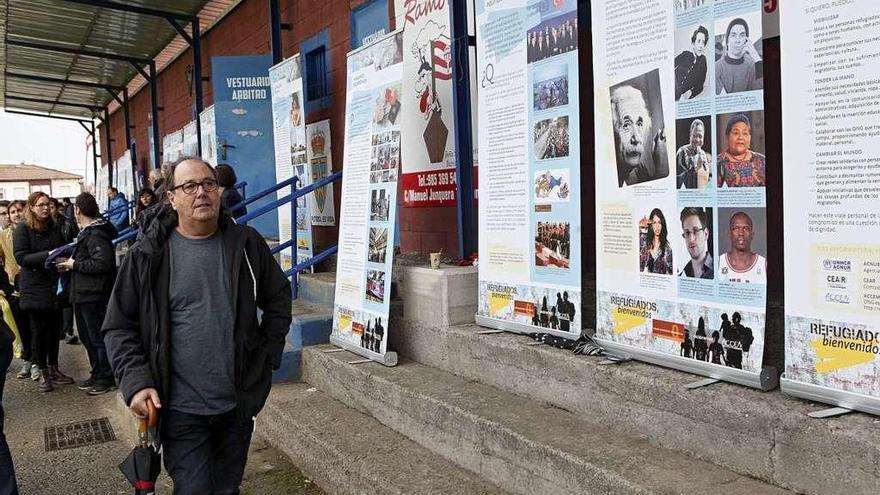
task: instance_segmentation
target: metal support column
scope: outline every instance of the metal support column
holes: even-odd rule
[[[197,18],[191,22],[192,34],[193,68],[193,79],[195,87],[195,97],[196,113],[195,117],[197,133],[198,153],[201,156],[202,143],[201,120],[201,114],[204,110],[203,95],[202,65],[201,62],[201,48],[199,18]]]
[[[107,156],[105,161],[108,167],[108,187],[114,185],[114,180],[115,178],[113,173],[112,160],[111,129],[110,131],[111,124],[109,111],[105,108],[104,111],[104,118],[105,134],[104,139],[106,143],[106,150]]]
[[[90,125],[90,131],[92,139],[93,163],[93,180],[97,185],[98,161],[98,149],[99,143],[97,139],[96,127],[93,120]],[[102,191],[95,191],[96,196],[103,193]]]
[[[279,63],[283,60],[283,56],[281,44],[281,24],[279,0],[269,0],[269,4],[270,18],[269,22],[270,30],[270,44],[273,61],[273,66]]]
[[[132,156],[132,162],[133,164],[135,159],[134,157],[133,142],[131,132],[131,123],[129,103],[129,97],[127,89],[123,90],[122,106],[124,119],[125,131],[126,147]]]
[[[455,117],[455,141],[458,231],[460,257],[465,258],[478,251],[476,216],[474,197],[473,164],[473,154],[468,36],[467,23],[467,2],[463,0],[452,0],[450,12],[452,31],[453,79],[454,83],[453,106]]]
[[[155,162],[153,165],[156,170],[160,169],[162,164],[159,129],[158,101],[156,79],[156,65],[154,61],[149,64],[149,72],[148,83],[150,91],[151,101],[151,124],[153,131],[153,141],[152,143]]]

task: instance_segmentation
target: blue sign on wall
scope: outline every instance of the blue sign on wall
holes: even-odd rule
[[[234,168],[239,181],[248,181],[247,191],[251,194],[264,190],[276,184],[271,94],[268,71],[273,62],[270,55],[212,57],[212,76],[218,149],[218,163],[228,164]],[[266,237],[278,238],[277,214],[268,213],[248,223]],[[273,194],[248,206],[248,210],[252,211],[275,200],[277,196]]]
[[[388,7],[388,0],[370,0],[351,10],[351,48],[355,49],[370,41],[390,31]]]

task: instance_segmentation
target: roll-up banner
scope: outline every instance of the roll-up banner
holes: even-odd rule
[[[134,186],[135,188],[130,150],[126,150],[122,156],[115,162],[115,175],[116,186],[119,192],[123,193],[127,200],[138,199],[134,197],[135,193]]]
[[[163,137],[163,162],[174,162],[183,156],[183,141],[184,137],[183,128],[176,131],[171,133],[170,133]]]
[[[397,201],[398,173],[400,162],[402,110],[408,103],[402,94],[403,62],[403,33],[399,30],[348,54],[344,155],[344,170],[340,211],[339,242],[333,327],[330,339],[334,344],[389,366],[397,364],[397,353],[387,350],[394,239]]]
[[[880,235],[878,229],[880,214],[880,136],[877,125],[880,64],[877,60],[876,23],[880,16],[880,3],[870,0],[828,3],[812,0],[781,10],[781,41],[783,152],[789,166],[784,169],[785,277],[785,373],[781,383],[784,393],[880,415]]]
[[[479,83],[479,153],[481,192],[479,202],[479,302],[476,321],[479,325],[522,333],[541,332],[574,339],[581,333],[581,238],[579,121],[578,14],[576,1],[506,0],[495,1],[477,0],[477,76]]]
[[[332,174],[332,146],[329,120],[323,120],[315,123],[307,124],[306,128],[307,144],[307,156],[310,169],[312,182],[318,181]],[[309,195],[313,226],[335,226],[334,192],[332,184],[328,184]]]
[[[297,187],[301,188],[311,183],[306,156],[305,113],[303,109],[301,65],[298,54],[270,68],[269,73],[271,84],[276,171],[276,181],[281,182],[290,178],[294,175],[300,179]],[[306,261],[312,257],[311,218],[309,202],[305,196],[297,200],[295,227],[297,235],[296,252],[296,264]],[[284,240],[291,239],[291,206],[282,206],[277,209],[280,239]],[[287,270],[293,267],[291,248],[281,251],[282,267]],[[277,199],[291,195],[291,187],[285,187],[277,192]]]
[[[102,211],[104,211],[108,208],[109,200],[107,199],[106,192],[109,185],[109,177],[110,167],[104,162],[98,170],[97,176],[95,179],[95,188],[94,195],[96,199],[98,199],[99,204],[103,204]]]
[[[202,143],[200,157],[211,165],[216,167],[218,163],[217,156],[217,146],[216,125],[215,118],[214,107],[212,104],[200,114],[201,126],[201,139]]]
[[[780,163],[767,163],[765,152],[762,52],[762,0],[679,2],[592,1],[596,156],[597,304],[597,341],[614,353],[762,389],[774,388],[779,381],[775,368],[763,366],[768,263],[782,262],[767,258],[766,199],[765,180],[767,167],[780,167]]]
[[[200,152],[198,142],[198,127],[196,121],[192,121],[183,126],[183,132],[182,155],[185,156],[198,156]]]
[[[401,143],[402,166],[401,173],[403,207],[456,206],[456,192],[455,113],[453,108],[452,51],[449,1],[445,0],[398,0],[396,4],[403,4],[401,10],[404,14],[397,26],[403,26],[403,68],[404,106],[402,112],[402,127],[408,130]]]

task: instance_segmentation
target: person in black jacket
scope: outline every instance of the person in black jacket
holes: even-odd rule
[[[75,199],[75,218],[81,230],[76,240],[76,246],[70,259],[57,264],[59,270],[71,272],[69,293],[70,301],[74,307],[77,326],[82,341],[87,351],[91,368],[90,377],[77,386],[91,395],[100,395],[113,389],[115,384],[107,355],[106,348],[100,333],[108,302],[116,276],[115,251],[112,242],[117,235],[117,230],[100,216],[98,204],[94,196],[89,193],[82,193]]]
[[[58,367],[59,342],[62,320],[56,297],[58,286],[58,271],[46,269],[44,264],[51,251],[65,244],[61,226],[51,218],[50,211],[51,200],[44,192],[34,192],[28,198],[25,214],[25,220],[15,227],[13,235],[13,250],[15,259],[22,268],[19,276],[20,298],[20,307],[28,316],[32,338],[33,363],[37,365],[39,372],[40,391],[46,392],[54,390],[53,383],[64,384],[74,383],[72,379],[61,372]]]
[[[233,211],[232,208],[245,200],[235,187],[237,179],[234,169],[230,166],[226,164],[221,164],[217,166],[216,171],[221,193],[221,207],[229,212],[232,217],[239,217],[247,214],[247,207],[242,207]]]
[[[159,433],[166,468],[174,482],[175,493],[237,494],[253,429],[253,419],[263,407],[271,387],[271,371],[280,367],[282,352],[291,321],[291,286],[258,231],[235,223],[220,210],[218,183],[213,167],[198,158],[186,158],[171,166],[168,177],[168,203],[147,209],[146,234],[131,247],[119,269],[102,330],[112,368],[125,401],[136,416],[146,417],[148,399],[159,409]]]
[[[4,412],[2,404],[6,373],[13,356],[13,345],[15,336],[11,329],[4,320],[0,317],[0,494],[18,495],[18,491],[12,456],[4,432]],[[0,290],[7,294],[11,294],[12,287],[4,270],[0,270]]]

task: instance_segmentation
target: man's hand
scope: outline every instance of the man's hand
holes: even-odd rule
[[[752,61],[756,63],[762,60],[755,47],[753,43],[749,39],[745,46],[745,53],[751,57]]]
[[[159,400],[158,393],[155,388],[145,388],[136,393],[132,399],[129,406],[134,416],[140,419],[146,419],[148,416],[148,408],[146,402],[147,398],[151,400],[157,409],[161,408],[161,404]]]

